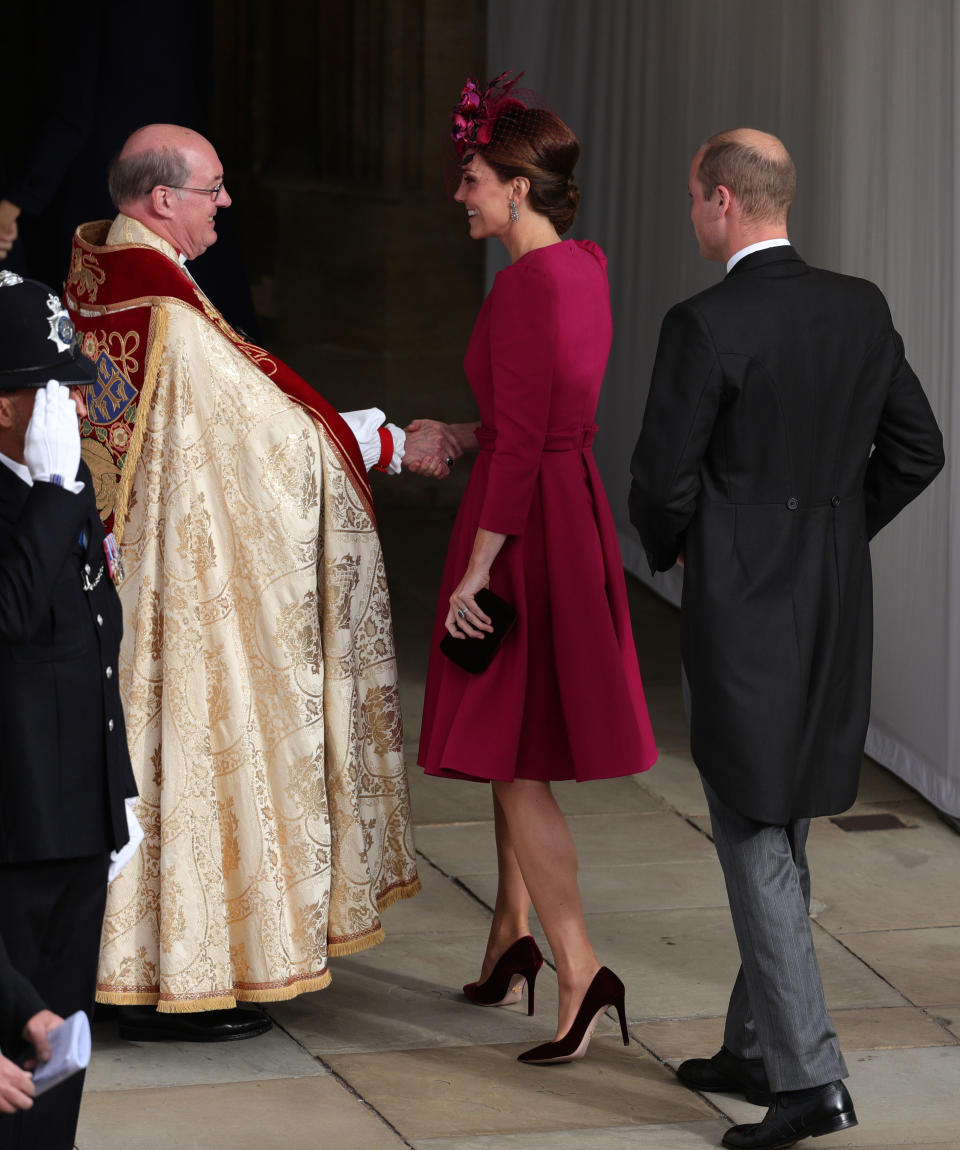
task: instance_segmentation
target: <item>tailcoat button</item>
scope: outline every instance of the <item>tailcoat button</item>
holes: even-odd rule
[[[789,510],[793,511],[798,509],[799,505],[799,500],[795,497],[790,497],[786,502],[786,506]]]
[[[831,506],[835,508],[839,506],[841,501],[838,496],[834,495],[831,499]]]
[[[99,627],[103,625],[103,618],[101,614],[96,615],[96,621]]]
[[[107,725],[108,731],[112,732],[114,729],[114,721],[110,718]]]
[[[105,670],[105,675],[107,679],[112,678],[113,670],[111,666],[107,666]]]
[[[89,563],[88,563],[84,565],[84,572],[89,575],[90,571],[91,571],[91,567]]]

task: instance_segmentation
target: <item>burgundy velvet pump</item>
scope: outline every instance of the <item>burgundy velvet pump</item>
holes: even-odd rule
[[[463,993],[472,1003],[482,1006],[498,1006],[519,1001],[525,983],[528,988],[528,1015],[534,1015],[534,991],[536,977],[543,963],[543,956],[533,937],[528,935],[520,938],[509,947],[498,960],[489,978],[483,983],[473,982],[463,985]]]
[[[543,1044],[519,1055],[517,1061],[539,1065],[572,1061],[584,1057],[597,1022],[608,1007],[613,1006],[617,1009],[624,1046],[629,1044],[625,1012],[625,988],[621,980],[609,968],[601,967],[590,984],[571,1027],[561,1039]]]

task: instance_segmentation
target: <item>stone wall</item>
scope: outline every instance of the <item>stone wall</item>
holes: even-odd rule
[[[483,72],[485,2],[445,0],[292,0],[270,7],[251,0],[214,0],[213,135],[226,168],[264,340],[342,409],[379,404],[399,423],[420,415],[468,419],[474,411],[462,370],[463,352],[482,297],[483,245],[469,243],[462,213],[447,197],[442,154],[448,115],[466,75]]]

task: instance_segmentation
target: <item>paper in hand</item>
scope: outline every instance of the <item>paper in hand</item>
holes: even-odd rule
[[[64,1019],[63,1023],[48,1032],[51,1054],[49,1061],[40,1064],[32,1071],[36,1097],[88,1066],[91,1054],[91,1036],[88,1016],[81,1010]]]

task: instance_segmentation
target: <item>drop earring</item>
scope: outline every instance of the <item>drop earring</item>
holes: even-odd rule
[[[520,217],[517,205],[513,200],[509,200],[510,218],[513,223],[519,222]]]

